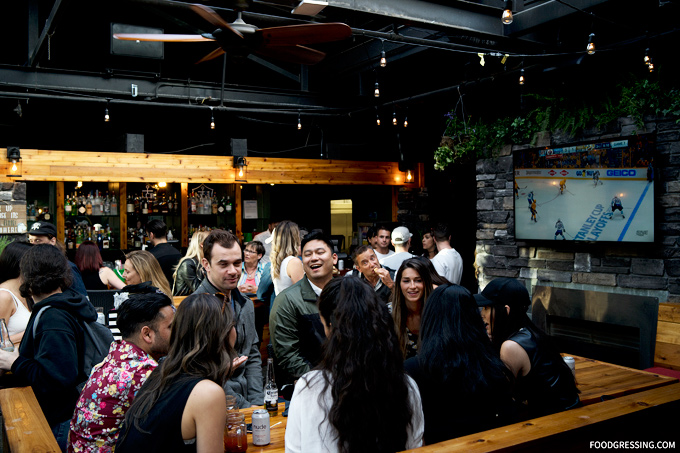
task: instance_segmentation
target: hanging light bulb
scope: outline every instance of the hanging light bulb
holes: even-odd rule
[[[651,62],[651,58],[648,64],[648,68],[650,73],[654,71],[654,65],[652,61]]]
[[[380,65],[381,67],[385,68],[387,63],[385,51],[383,49],[381,52]]]
[[[590,33],[588,40],[587,49],[587,53],[590,55],[594,54],[596,51],[595,43],[594,42],[595,38],[595,34],[594,33]]]
[[[648,65],[651,61],[650,52],[649,53],[649,48],[648,48],[645,50],[644,63]]]
[[[12,169],[11,167],[12,172],[16,172],[17,171],[17,167],[16,162],[13,162]]]
[[[405,116],[404,123],[403,122],[403,127],[406,127],[404,128],[408,127],[408,121],[407,116]]]
[[[519,80],[519,84],[522,85],[524,85],[525,81],[524,74],[524,70],[525,69],[521,68]]]
[[[107,99],[107,103],[105,109],[104,121],[107,122],[111,121],[110,120],[110,117],[108,109],[109,102]]]
[[[412,170],[408,169],[406,178],[407,182],[411,182],[413,180],[413,176],[411,171]]]
[[[506,0],[505,3],[504,11],[503,11],[501,19],[502,19],[502,23],[508,25],[512,23],[513,22],[512,5],[512,0]]]
[[[375,97],[379,97],[380,96],[379,83],[376,81],[375,85],[374,94]]]
[[[392,122],[394,126],[397,126],[398,122],[396,114],[396,110],[394,110],[393,113],[393,117]]]
[[[215,128],[215,122],[214,118],[213,109],[214,108],[210,107],[211,111],[211,116],[210,129],[214,130]]]
[[[301,121],[301,115],[299,112],[298,116],[298,120],[297,129],[300,130],[301,130],[302,126]]]
[[[376,125],[379,126],[381,125],[381,121],[378,113],[376,113]]]

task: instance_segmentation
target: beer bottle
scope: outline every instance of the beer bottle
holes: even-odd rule
[[[264,390],[265,395],[264,398],[266,411],[267,410],[271,416],[276,416],[278,413],[278,389],[275,380],[273,360],[272,358],[267,358],[267,375]]]

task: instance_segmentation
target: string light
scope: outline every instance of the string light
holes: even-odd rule
[[[393,117],[392,122],[394,126],[397,126],[398,122],[396,114],[396,108],[393,112]]]
[[[210,129],[214,130],[215,128],[215,121],[213,112],[213,108],[211,106],[210,108],[211,112],[211,116]]]
[[[588,40],[587,48],[587,52],[590,56],[596,52],[595,42],[595,35],[594,33],[590,33]]]
[[[376,106],[376,125],[379,126],[381,125],[381,122],[378,111],[378,109]]]
[[[646,63],[648,66],[651,61],[650,53],[649,48],[646,48],[645,52],[644,61],[645,65]]]
[[[512,5],[512,0],[505,0],[505,4],[504,11],[503,11],[501,19],[503,24],[508,25],[512,23],[513,22]]]
[[[406,115],[404,121],[403,126],[404,128],[408,127],[408,120]]]
[[[387,62],[386,58],[386,54],[384,48],[384,40],[380,40],[382,41],[382,48],[380,62],[380,66],[384,68],[385,67],[386,67]]]
[[[650,73],[654,71],[654,65],[652,61],[651,62],[651,58],[648,65],[648,68]]]
[[[109,122],[110,120],[109,110],[108,109],[109,102],[107,99],[107,104],[105,108],[105,112],[104,119],[105,122]]]
[[[297,129],[300,130],[301,130],[302,126],[301,121],[301,115],[302,114],[298,113],[298,120]]]
[[[525,81],[524,72],[524,68],[521,68],[520,72],[519,81],[519,85],[524,85]]]
[[[379,83],[376,80],[374,92],[374,96],[377,98],[380,97]]]

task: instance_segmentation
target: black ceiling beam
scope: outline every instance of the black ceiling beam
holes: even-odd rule
[[[573,14],[585,14],[576,9],[585,10],[607,2],[610,0],[568,0],[568,4],[574,7],[574,8],[554,0],[550,0],[539,5],[530,7],[522,11],[513,14],[513,23],[507,26],[509,31],[512,35],[528,33],[534,29],[547,23]]]
[[[25,92],[21,97],[30,97],[32,93],[57,96],[65,94],[95,101],[103,101],[110,99],[121,101],[128,98],[132,101],[131,84],[137,85],[138,97],[135,99],[150,105],[169,105],[210,98],[216,103],[221,97],[221,88],[218,84],[192,81],[166,80],[155,81],[138,77],[116,76],[106,77],[98,74],[62,73],[0,67],[0,97],[11,91],[11,97],[17,97],[17,93]],[[272,90],[247,89],[236,86],[225,86],[223,103],[235,106],[247,106],[273,109],[314,110],[329,110],[346,108],[353,100],[344,98],[334,99],[309,93],[283,93]]]
[[[29,48],[30,56],[26,65],[35,68],[40,58],[45,50],[45,43],[54,32],[58,23],[58,21],[62,14],[69,0],[55,0],[52,9],[38,40],[32,50],[32,51]]]

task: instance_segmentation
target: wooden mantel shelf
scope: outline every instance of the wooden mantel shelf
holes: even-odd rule
[[[8,178],[10,162],[0,160],[0,181],[52,181],[137,182],[212,183],[227,184],[236,182],[232,156],[209,156],[71,151],[21,149],[21,178]],[[275,158],[247,157],[247,184],[313,184],[336,185],[378,185],[424,187],[423,163],[413,165],[413,183],[405,183],[406,173],[399,171],[397,162],[385,162]],[[0,153],[5,157],[7,149],[0,149]]]

